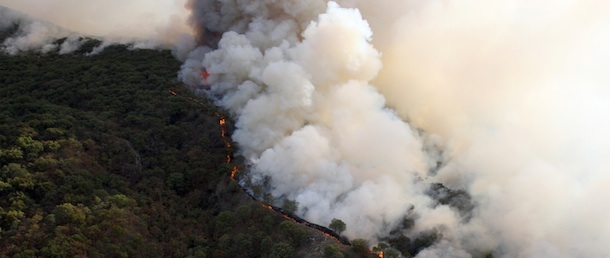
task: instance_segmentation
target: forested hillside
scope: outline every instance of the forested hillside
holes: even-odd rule
[[[235,151],[225,145],[216,113],[224,114],[205,99],[203,105],[188,99],[192,96],[175,78],[180,65],[168,51],[144,50],[129,50],[124,46],[110,46],[99,55],[89,56],[82,55],[97,43],[92,40],[90,45],[71,55],[25,53],[17,56],[0,55],[0,197],[0,257],[265,257],[320,256],[339,257],[357,255],[354,250],[338,246],[334,240],[285,219],[248,198],[230,178],[231,168],[239,163],[227,164],[226,157]],[[360,253],[366,255],[366,248]]]

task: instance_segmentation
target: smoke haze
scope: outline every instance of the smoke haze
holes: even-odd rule
[[[249,177],[260,184],[271,178],[271,193],[280,205],[285,199],[299,202],[298,216],[325,226],[335,217],[347,222],[346,236],[381,241],[397,229],[412,239],[427,232],[435,232],[440,238],[416,257],[480,257],[491,253],[496,257],[610,257],[610,224],[605,222],[610,215],[610,117],[610,4],[602,1],[408,0],[341,0],[336,3],[323,0],[289,0],[221,1],[203,0],[116,3],[105,1],[98,9],[76,1],[44,1],[55,5],[0,0],[1,4],[82,33],[112,35],[120,31],[102,30],[97,27],[134,29],[143,38],[177,43],[176,56],[185,62],[179,76],[187,84],[208,94],[234,115],[236,128],[233,137],[250,166]],[[436,183],[467,193],[471,198],[457,204],[441,204],[430,189]],[[52,17],[82,18],[75,5],[92,17],[103,17],[80,29],[63,24]],[[172,32],[187,32],[186,23],[192,25],[197,44]],[[206,82],[199,76],[203,68],[211,73]],[[49,14],[33,14],[46,8],[57,8]],[[191,11],[190,19],[181,9],[185,4]]]
[[[518,4],[500,1],[457,1],[411,7],[409,15],[399,14],[391,25],[371,18],[372,26],[391,26],[391,30],[380,30],[379,47],[383,53],[384,68],[374,83],[403,118],[407,118],[429,133],[438,134],[444,139],[449,160],[434,179],[449,186],[466,188],[478,203],[475,219],[480,221],[498,243],[497,252],[512,257],[547,257],[608,256],[610,250],[603,244],[610,239],[610,230],[605,223],[600,223],[610,212],[605,206],[610,197],[610,191],[601,187],[610,181],[608,164],[610,120],[605,115],[610,111],[609,96],[610,34],[608,30],[610,4],[598,2],[556,1],[530,1]],[[392,8],[390,2],[386,5],[380,3],[374,8]],[[383,13],[391,9],[371,11]]]
[[[18,21],[22,26],[18,36],[10,38],[6,43],[5,52],[14,54],[20,51],[33,50],[38,50],[44,53],[50,50],[53,41],[69,36],[78,37],[90,37],[102,39],[105,45],[116,43],[132,43],[137,48],[144,48],[169,47],[177,43],[188,44],[182,37],[190,37],[191,31],[187,23],[188,12],[184,5],[185,0],[168,0],[156,1],[134,0],[127,1],[109,0],[93,0],[89,1],[67,0],[51,0],[47,1],[29,0],[0,0],[0,5],[22,13],[18,13],[5,9],[1,10],[0,29]],[[65,53],[76,50],[79,46],[74,38],[71,46],[64,48]]]

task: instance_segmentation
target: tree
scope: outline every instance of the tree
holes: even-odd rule
[[[329,244],[325,246],[324,251],[324,257],[331,258],[343,258],[344,256],[343,252],[342,254],[339,247],[337,244]]]
[[[44,149],[42,142],[37,141],[28,136],[22,136],[17,139],[17,144],[26,154],[29,159],[33,159],[37,157],[40,152]]]
[[[70,203],[62,203],[64,204],[57,205],[54,211],[55,218],[58,223],[61,224],[73,223],[78,224],[84,224],[87,218],[91,212],[89,208],[81,204],[76,205],[76,206]]]
[[[167,182],[168,186],[179,194],[184,194],[186,189],[186,183],[184,178],[184,174],[180,173],[172,173],[170,174],[169,174]]]
[[[282,206],[283,209],[289,214],[294,214],[298,209],[298,202],[297,202],[293,200],[285,200]]]
[[[0,150],[0,162],[5,163],[7,163],[11,161],[18,161],[22,159],[23,159],[23,152],[18,148],[12,147],[14,148],[4,150]]]
[[[363,239],[354,239],[352,242],[352,247],[355,252],[365,257],[367,256],[369,252],[368,245],[369,247],[368,241],[367,241]]]
[[[272,258],[286,258],[293,257],[294,251],[294,247],[293,247],[289,244],[285,242],[280,242],[273,245],[272,248],[270,255],[267,257]]]
[[[219,234],[224,234],[230,231],[233,227],[237,225],[237,215],[230,211],[224,211],[220,213],[214,218],[215,231]]]
[[[279,224],[280,229],[286,238],[289,239],[294,246],[298,246],[306,237],[306,231],[299,225],[289,220],[286,220]]]
[[[338,233],[339,234],[341,234],[346,229],[346,225],[343,221],[339,219],[333,218],[329,226],[329,228]]]
[[[194,101],[197,97],[187,89],[181,89],[178,96],[168,93],[181,85],[174,77],[180,65],[168,51],[128,51],[126,47],[111,47],[97,55],[58,55],[55,51],[43,56],[25,54],[10,57],[0,54],[0,85],[0,227],[0,257],[245,257],[291,257],[309,251],[310,246],[327,241],[317,239],[309,240],[310,231],[305,226],[284,220],[274,211],[248,198],[234,181],[226,188],[227,175],[235,165],[242,165],[246,158],[236,158],[226,165],[226,156],[236,150],[226,147],[216,113],[229,117],[209,100]],[[267,191],[271,186],[271,177],[266,177],[263,184],[252,190],[256,196],[272,204],[276,198]],[[299,204],[289,200],[283,208],[288,212],[296,212]],[[90,52],[99,42],[89,41],[80,53]],[[227,136],[235,126],[228,121]],[[323,249],[314,253],[322,256]],[[238,205],[245,206],[236,211]]]
[[[384,254],[384,258],[396,258],[401,257],[401,253],[397,250],[393,248],[385,248],[387,249],[383,250]]]

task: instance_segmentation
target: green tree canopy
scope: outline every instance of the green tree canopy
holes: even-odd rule
[[[346,225],[343,221],[339,219],[333,218],[330,224],[329,223],[329,228],[338,233],[339,234],[346,230]]]

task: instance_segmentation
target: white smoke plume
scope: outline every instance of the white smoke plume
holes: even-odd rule
[[[337,4],[320,0],[298,1],[192,1],[192,23],[199,27],[200,39],[224,32],[215,50],[201,48],[189,58],[181,75],[190,85],[202,84],[198,69],[206,69],[211,73],[209,93],[236,116],[236,130],[233,137],[252,166],[251,176],[261,179],[268,175],[273,182],[272,193],[278,199],[294,199],[300,204],[298,214],[315,223],[326,224],[334,217],[347,222],[346,235],[352,238],[381,239],[408,217],[415,223],[404,232],[410,236],[431,230],[443,236],[431,246],[420,252],[417,257],[478,257],[491,253],[496,257],[610,257],[610,225],[604,221],[610,216],[610,167],[606,160],[610,153],[610,120],[606,115],[610,110],[610,4],[599,1],[534,1],[472,0],[440,1],[388,0],[376,1],[344,0]],[[454,206],[439,204],[429,191],[431,183],[440,183],[452,189],[463,190],[472,197],[473,209],[465,214]],[[423,135],[413,128],[423,128]]]
[[[610,209],[603,205],[610,200],[610,190],[602,188],[610,179],[610,167],[605,159],[610,153],[610,121],[604,114],[610,111],[610,76],[607,71],[610,63],[610,3],[586,1],[530,1],[518,4],[508,1],[464,1],[410,4],[399,7],[387,1],[374,6],[362,6],[361,10],[370,10],[372,27],[380,26],[377,45],[383,52],[384,69],[374,82],[401,116],[409,119],[428,132],[440,135],[445,140],[450,161],[439,171],[436,180],[451,186],[466,188],[479,204],[475,217],[497,242],[496,253],[510,257],[604,257],[610,255],[610,249],[605,245],[610,239],[610,228],[602,220],[610,215]],[[374,13],[392,13],[394,9],[410,10],[385,20],[375,20]]]
[[[89,1],[69,0],[0,0],[0,28],[14,23],[21,24],[19,33],[1,42],[4,46],[4,52],[12,54],[28,50],[35,50],[43,53],[60,48],[62,54],[79,49],[80,41],[74,40],[80,37],[89,37],[102,40],[104,45],[96,51],[102,50],[104,46],[115,44],[129,44],[136,48],[167,48],[175,46],[184,52],[183,48],[188,47],[192,40],[183,40],[191,37],[192,32],[186,21],[188,17],[188,12],[184,5],[185,0],[166,0],[158,1],[132,0],[128,1],[110,0],[93,0]],[[56,40],[70,36],[68,40],[63,42],[64,46],[53,44]]]
[[[288,13],[284,8],[292,4],[285,1],[279,7],[277,3],[253,2],[258,8],[236,5],[220,9],[233,11],[240,8],[259,11],[261,15],[251,20],[246,29],[242,27],[243,20],[231,20],[239,26],[224,26],[235,31],[226,32],[218,44],[218,49],[203,55],[200,65],[210,72],[211,94],[219,97],[219,103],[237,116],[236,128],[233,139],[240,144],[240,150],[252,165],[251,172],[256,181],[268,176],[273,180],[272,194],[278,199],[296,200],[300,205],[299,214],[310,221],[326,225],[334,218],[340,218],[348,224],[346,235],[353,238],[375,239],[386,236],[404,220],[412,207],[416,207],[416,212],[425,215],[426,226],[412,232],[424,231],[462,220],[457,212],[445,206],[434,208],[434,201],[425,193],[428,189],[427,174],[436,161],[427,157],[423,150],[425,143],[412,128],[386,107],[384,97],[369,83],[382,67],[380,54],[370,43],[372,32],[357,10],[343,8],[331,1],[326,8],[298,9]],[[325,1],[311,1],[307,3],[298,2],[304,6],[324,6]],[[187,61],[183,75],[194,72],[192,62]],[[307,22],[299,18],[316,16],[301,13],[320,13],[315,20]],[[204,17],[222,17],[222,13],[214,16],[202,11]]]
[[[339,0],[337,4],[323,0],[264,0],[242,1],[217,0],[151,1],[0,0],[0,4],[75,32],[109,38],[136,37],[155,44],[175,43],[175,55],[185,62],[179,76],[186,83],[201,90],[204,83],[200,75],[203,68],[210,72],[208,93],[235,116],[237,129],[232,136],[251,165],[250,177],[260,181],[271,178],[273,194],[280,205],[285,198],[299,202],[298,214],[315,223],[327,225],[333,217],[347,222],[346,236],[382,241],[397,227],[410,238],[433,231],[441,238],[419,253],[418,257],[480,257],[491,253],[495,257],[610,257],[610,224],[605,222],[610,215],[610,166],[606,160],[610,155],[610,23],[610,4],[602,1],[550,0],[513,1],[505,0]],[[70,49],[79,38],[34,22],[11,41],[8,51]],[[459,190],[473,199],[438,203],[450,191]],[[22,16],[0,12],[0,26],[7,26]],[[65,46],[50,45],[49,35],[69,36]],[[196,45],[186,24],[194,25]],[[193,15],[186,22],[185,3]],[[435,189],[435,182],[452,189]]]
[[[66,30],[48,23],[37,21],[30,19],[25,15],[0,6],[0,31],[6,33],[10,33],[17,29],[14,34],[4,40],[0,46],[0,51],[12,55],[32,49],[37,49],[44,53],[60,48],[61,52],[74,48],[73,46],[78,44],[77,40],[72,37],[64,42],[64,45],[60,46],[53,42],[59,38],[70,36],[70,32]],[[14,27],[18,24],[18,28]]]

